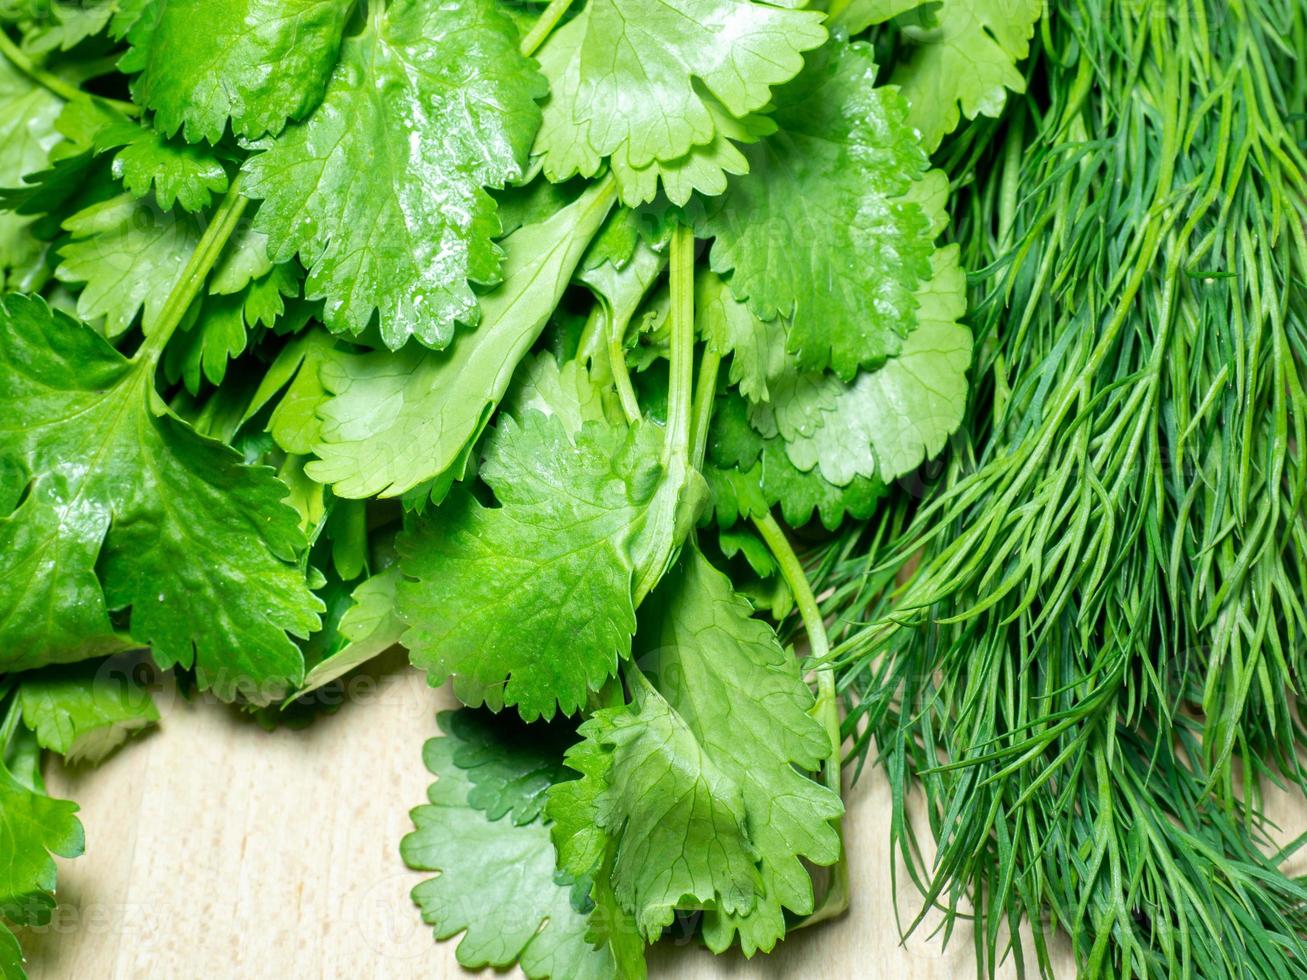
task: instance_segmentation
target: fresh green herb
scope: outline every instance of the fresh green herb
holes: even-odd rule
[[[440,939],[460,935],[459,961],[546,976],[643,976],[646,945],[693,913],[710,950],[770,951],[789,931],[842,913],[849,899],[841,833],[841,729],[825,624],[794,539],[873,515],[896,482],[940,450],[963,418],[972,348],[958,248],[942,245],[951,188],[927,154],[960,115],[997,114],[1035,22],[1031,4],[811,4],[757,0],[557,0],[539,8],[488,0],[103,1],[0,0],[0,275],[0,670],[6,739],[25,753],[0,821],[44,813],[12,834],[20,873],[0,914],[21,923],[52,902],[50,853],[74,854],[81,840],[70,806],[39,793],[39,749],[95,761],[158,716],[142,686],[117,674],[118,655],[132,649],[268,723],[395,644],[470,707],[445,718],[425,757],[437,780],[402,849],[409,864],[439,873],[413,895]],[[0,967],[21,976],[20,951],[2,932]],[[969,59],[981,69],[960,85],[955,66]]]
[[[862,530],[822,567],[831,611],[855,623],[836,650],[858,756],[875,752],[894,788],[893,846],[929,905],[944,909],[946,930],[971,915],[983,970],[1023,951],[1011,940],[1023,918],[1033,925],[1038,972],[1052,975],[1049,924],[1070,934],[1081,976],[1297,976],[1307,955],[1302,883],[1282,870],[1259,797],[1265,778],[1307,789],[1299,754],[1307,569],[1304,438],[1307,433],[1307,135],[1303,119],[1305,10],[1301,3],[1052,3],[1029,90],[998,125],[980,120],[940,150],[957,185],[955,234],[976,277],[974,320],[982,351],[975,399],[946,469],[906,526]],[[924,790],[935,856],[915,837],[908,800],[914,784]]]

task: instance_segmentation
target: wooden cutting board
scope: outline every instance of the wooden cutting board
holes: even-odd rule
[[[434,714],[453,703],[448,691],[429,689],[421,675],[396,659],[351,682],[349,702],[304,730],[265,731],[230,707],[208,701],[186,702],[170,686],[159,694],[162,726],[128,744],[99,768],[50,767],[49,789],[79,801],[88,844],[83,858],[60,862],[58,912],[51,926],[21,935],[35,980],[136,980],[140,978],[439,978],[463,976],[451,943],[436,944],[409,899],[409,890],[424,876],[407,870],[398,858],[398,841],[411,828],[407,810],[423,802],[429,778],[421,763],[421,744],[436,732]],[[713,956],[692,943],[663,942],[650,958],[653,977],[906,977],[929,980],[974,976],[970,931],[959,927],[946,951],[923,929],[901,945],[892,905],[887,847],[889,795],[879,771],[868,771],[849,794],[847,828],[854,903],[843,919],[797,933],[769,957]],[[1274,809],[1287,825],[1305,809],[1281,800]],[[915,892],[907,885],[899,899],[906,922],[915,911]],[[1062,976],[1074,977],[1070,955],[1061,948]]]

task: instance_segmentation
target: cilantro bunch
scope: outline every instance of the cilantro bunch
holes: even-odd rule
[[[840,723],[823,619],[789,532],[821,533],[872,514],[893,483],[940,449],[962,419],[972,347],[958,249],[943,244],[950,184],[928,156],[962,116],[997,113],[1019,74],[1039,2],[712,0],[555,0],[544,7],[485,0],[5,0],[0,10],[0,512],[0,836],[15,856],[0,863],[0,916],[19,924],[45,921],[53,904],[53,854],[77,854],[82,834],[71,804],[47,798],[39,781],[40,750],[97,757],[158,715],[122,655],[140,649],[202,690],[271,716],[395,644],[465,703],[424,752],[436,780],[402,851],[409,864],[441,873],[414,892],[423,915],[469,966],[519,964],[528,976],[643,976],[645,945],[692,912],[710,949],[770,950],[790,929],[840,913],[847,901],[840,835]],[[0,968],[21,976],[20,950],[0,926]],[[814,663],[808,675],[790,645],[795,617]]]

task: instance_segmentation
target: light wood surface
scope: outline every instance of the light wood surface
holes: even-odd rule
[[[429,689],[421,675],[393,659],[372,675],[351,678],[348,703],[304,730],[265,731],[226,705],[184,701],[169,687],[159,695],[163,724],[94,769],[50,767],[50,791],[79,801],[87,839],[86,855],[60,864],[58,914],[50,927],[22,935],[34,980],[135,980],[139,978],[437,978],[469,976],[456,965],[453,943],[436,944],[408,898],[409,889],[424,876],[403,868],[397,842],[411,827],[407,810],[423,801],[429,778],[420,761],[421,744],[435,733],[434,713],[453,704],[447,691]],[[691,944],[663,943],[650,957],[653,977],[752,977],[963,978],[975,975],[969,934],[962,930],[944,951],[924,930],[900,945],[891,902],[887,850],[888,790],[877,772],[868,772],[849,794],[846,826],[853,883],[853,907],[843,919],[795,934],[768,957],[713,956]],[[1059,977],[1075,975],[1066,951]],[[900,896],[904,914],[916,911],[909,897]]]

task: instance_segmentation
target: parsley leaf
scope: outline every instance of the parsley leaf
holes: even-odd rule
[[[915,52],[895,67],[890,79],[910,105],[909,120],[921,135],[921,143],[928,152],[936,149],[944,136],[956,129],[962,115],[974,120],[978,115],[999,116],[1008,92],[1025,92],[1025,79],[1015,64],[1027,57],[1031,35],[1044,6],[1040,0],[941,0],[933,27],[905,29],[906,38],[917,45]]]
[[[110,623],[109,610],[130,610],[130,636],[151,648],[161,666],[194,664],[201,684],[228,699],[238,694],[263,704],[303,676],[302,658],[286,631],[305,637],[319,626],[319,605],[294,562],[304,544],[293,510],[281,503],[285,490],[269,470],[242,465],[236,452],[197,434],[159,404],[147,362],[128,362],[90,329],[32,299],[12,295],[0,301],[0,400],[15,408],[0,423],[0,458],[27,474],[26,494],[13,512],[0,519],[0,643],[6,670],[85,658],[100,649],[123,645]]]
[[[926,458],[938,452],[961,421],[966,395],[966,371],[971,362],[971,331],[957,322],[966,309],[965,280],[955,245],[934,253],[932,277],[916,291],[918,327],[904,340],[901,352],[876,370],[863,372],[839,392],[820,426],[809,432],[785,432],[787,453],[792,462],[803,472],[818,467],[824,479],[843,487],[859,476],[888,482],[914,469]],[[826,395],[796,386],[790,396],[800,401]],[[763,424],[763,435],[776,435],[776,431]]]
[[[122,71],[140,73],[131,86],[136,102],[153,110],[155,125],[167,136],[182,128],[188,142],[219,142],[230,118],[233,133],[250,138],[280,131],[288,120],[301,119],[320,102],[328,76],[334,66],[345,22],[353,7],[353,0],[149,0],[138,14],[127,37],[132,47],[121,63]]]
[[[31,81],[5,59],[0,56],[0,187],[18,187],[25,175],[43,170],[50,162],[49,151],[60,139],[55,124],[63,105],[62,101]],[[34,270],[40,266],[41,246],[27,231],[32,219],[0,209],[0,289],[28,288]]]
[[[861,520],[870,516],[889,488],[877,477],[854,476],[846,485],[836,485],[825,479],[818,467],[803,472],[790,459],[782,438],[763,438],[748,422],[746,405],[741,398],[728,396],[719,400],[715,409],[709,443],[709,464],[703,472],[710,488],[715,518],[720,527],[732,527],[740,518],[761,517],[778,505],[788,525],[799,528],[818,515],[823,525],[834,531],[848,515]]]
[[[125,194],[83,209],[63,223],[73,238],[59,249],[62,261],[55,274],[66,283],[85,283],[77,299],[77,316],[90,323],[103,322],[103,330],[111,339],[124,333],[143,309],[143,326],[147,333],[152,330],[168,297],[200,239],[202,231],[199,219],[188,215],[162,212],[151,199],[139,200],[132,194]]]
[[[819,865],[832,865],[840,855],[839,837],[829,822],[844,813],[838,796],[795,769],[817,770],[830,748],[823,728],[809,713],[814,701],[794,657],[782,650],[772,629],[754,617],[747,601],[735,594],[728,579],[693,549],[683,558],[679,576],[668,578],[642,616],[652,628],[640,630],[638,649],[659,690],[706,753],[739,786],[747,817],[746,829],[759,856],[763,888],[753,910],[736,910],[725,904],[707,913],[704,925],[705,940],[714,951],[726,949],[738,929],[745,954],[769,950],[785,933],[784,908],[805,915],[813,909],[812,882],[800,859]]]
[[[611,876],[615,897],[623,909],[633,914],[645,939],[653,942],[672,921],[677,907],[721,907],[742,915],[752,910],[763,887],[746,829],[743,799],[739,785],[706,753],[684,721],[657,691],[647,686],[636,695],[636,705],[596,711],[579,729],[585,748],[570,750],[567,763],[584,774],[578,782],[559,784],[566,804],[548,806],[547,814],[557,822],[555,834],[562,868],[572,874],[592,874],[600,869],[581,862],[600,857],[605,834],[616,842]]]
[[[570,434],[560,417],[527,410],[521,418],[501,421],[479,475],[495,492],[501,506],[488,509],[460,488],[431,516],[413,520],[399,542],[404,581],[398,591],[400,616],[411,625],[403,640],[415,664],[428,670],[433,685],[453,676],[455,690],[466,704],[516,705],[524,719],[574,712],[615,670],[635,631],[633,542],[658,483],[657,433],[646,424],[627,429],[591,420]]]
[[[803,914],[812,909],[811,881],[800,860],[829,865],[839,857],[839,837],[829,823],[844,811],[837,796],[793,768],[817,768],[829,748],[822,728],[808,713],[814,702],[794,660],[781,649],[771,628],[752,617],[748,602],[734,593],[727,578],[691,549],[642,610],[637,650],[653,684],[638,679],[634,705],[597,711],[578,731],[586,739],[568,752],[567,761],[582,777],[552,789],[548,806],[562,868],[573,874],[593,873],[611,846],[614,893],[652,941],[671,920],[674,907],[706,907],[705,937],[713,949],[724,949],[738,930],[746,953],[769,948],[784,934],[783,907]]]
[[[320,407],[321,441],[314,447],[319,459],[309,463],[307,473],[344,497],[397,496],[447,471],[480,433],[508,386],[519,363],[540,334],[589,243],[599,229],[615,198],[610,182],[595,187],[542,223],[524,226],[506,240],[505,282],[481,299],[481,325],[444,352],[429,352],[414,348],[330,359],[321,370],[322,383],[333,396]]]
[[[416,886],[412,896],[440,940],[463,933],[456,955],[463,967],[508,967],[516,962],[528,978],[607,978],[619,975],[608,945],[592,946],[589,917],[574,904],[571,884],[557,881],[548,827],[536,817],[521,821],[491,817],[471,801],[478,788],[460,762],[461,755],[473,748],[463,741],[467,712],[442,714],[440,721],[448,736],[429,740],[424,749],[425,765],[438,778],[429,791],[429,803],[412,811],[416,830],[404,839],[400,850],[408,866],[440,874]],[[473,750],[476,760],[498,752],[500,765],[512,765],[507,749],[484,742]]]
[[[33,731],[40,746],[63,755],[68,762],[86,761],[98,764],[133,733],[158,721],[159,715],[150,694],[124,665],[110,659],[50,667],[22,675],[19,696],[24,724]]]
[[[14,749],[19,747],[25,733],[19,733],[0,742],[0,838],[5,844],[5,851],[0,861],[0,946],[8,945],[3,920],[23,925],[43,925],[49,922],[55,903],[56,866],[51,854],[72,859],[84,851],[83,827],[75,815],[78,809],[76,803],[50,798],[42,786],[35,752],[23,751],[19,766],[14,758]],[[11,953],[0,948],[0,964]],[[16,703],[10,702],[9,713],[18,711]],[[12,730],[12,721],[1,726],[7,732]]]
[[[657,4],[633,0],[591,0],[575,18],[554,31],[537,56],[551,86],[535,148],[549,180],[560,181],[576,174],[594,176],[605,158],[611,158],[627,204],[648,200],[663,168],[673,169],[696,148],[712,145],[721,135],[736,135],[725,120],[746,117],[767,105],[773,87],[795,76],[803,65],[802,53],[821,44],[827,36],[817,12],[788,10],[750,0],[667,0]],[[715,153],[697,155],[695,165],[709,171],[689,183],[700,186],[734,168],[719,145]],[[683,201],[688,194],[679,191],[673,200]]]
[[[777,92],[774,117],[780,132],[745,151],[751,164],[748,177],[734,180],[726,194],[711,201],[697,225],[698,234],[716,237],[711,252],[712,270],[728,276],[732,292],[764,320],[789,317],[788,346],[805,370],[833,369],[843,379],[894,354],[914,323],[913,289],[929,275],[934,233],[921,204],[905,195],[927,172],[928,160],[906,121],[907,106],[893,89],[873,86],[876,70],[870,45],[833,41],[811,56],[800,77]]]
[[[540,120],[535,100],[544,95],[543,81],[517,49],[517,30],[493,0],[431,5],[420,0],[396,0],[388,5],[375,4],[364,32],[345,40],[321,105],[304,123],[291,127],[245,164],[247,195],[264,199],[254,223],[269,236],[273,261],[285,261],[298,252],[309,272],[305,297],[325,300],[324,321],[334,332],[360,334],[379,312],[381,339],[394,350],[413,337],[429,347],[443,348],[452,341],[455,322],[475,323],[479,312],[470,282],[487,286],[500,280],[500,251],[491,241],[500,231],[494,202],[485,189],[523,176],[526,153]]]

